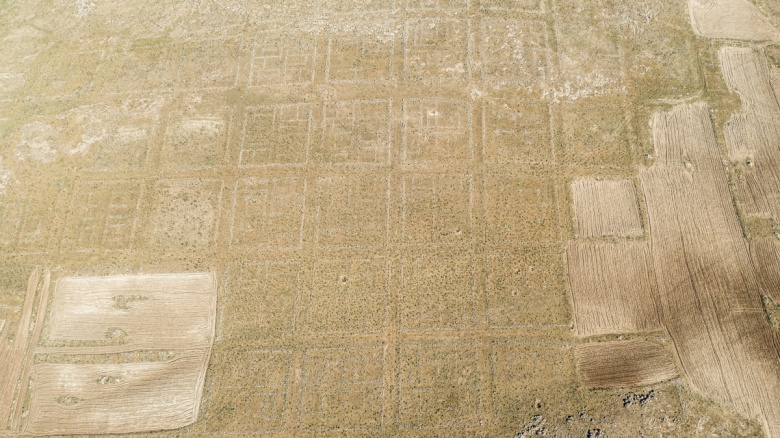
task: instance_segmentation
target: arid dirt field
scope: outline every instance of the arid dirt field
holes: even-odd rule
[[[0,437],[83,434],[170,437],[697,437],[780,437],[780,0],[0,0]]]

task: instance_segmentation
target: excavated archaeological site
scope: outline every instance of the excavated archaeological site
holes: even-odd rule
[[[780,437],[780,0],[0,0],[0,437],[132,434],[137,437]]]

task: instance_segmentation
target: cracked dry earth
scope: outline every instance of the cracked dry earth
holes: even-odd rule
[[[84,434],[175,437],[310,436],[521,437],[780,436],[780,1],[776,0],[132,0],[0,0],[0,437]]]

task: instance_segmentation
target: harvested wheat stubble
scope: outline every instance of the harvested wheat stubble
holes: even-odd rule
[[[81,355],[99,358],[104,354],[153,350],[165,352],[174,357],[166,362],[133,361],[120,363],[38,363],[32,367],[28,418],[23,428],[24,432],[35,434],[86,434],[123,433],[178,428],[194,422],[198,415],[207,366],[214,337],[216,309],[216,280],[213,274],[158,274],[97,277],[63,277],[57,283],[53,298],[47,342],[68,342],[66,347],[40,347],[36,351],[42,353],[54,351],[65,358]]]
[[[780,242],[773,239],[761,239],[752,241],[750,247],[753,262],[762,292],[769,296],[774,302],[780,302]]]
[[[657,330],[661,327],[652,292],[656,288],[651,256],[647,244],[630,242],[618,244],[602,242],[571,242],[567,249],[569,275],[574,303],[574,312],[577,334],[583,336]]]
[[[736,209],[732,204],[725,171],[706,104],[679,105],[669,112],[654,114],[653,125],[657,164],[640,172],[640,180],[648,210],[650,242],[658,287],[658,299],[663,323],[673,340],[685,373],[694,387],[710,398],[732,406],[743,415],[762,418],[767,434],[780,437],[780,348],[764,315],[747,245],[742,236]]]
[[[582,179],[572,183],[572,192],[579,237],[621,236],[628,237],[636,237],[641,236],[643,232],[634,187],[630,180],[603,181],[591,179]]]
[[[768,40],[780,40],[780,33],[769,21],[756,6],[747,0],[689,0],[689,11],[693,29],[699,35],[704,37],[759,41]]]
[[[8,420],[14,410],[14,396],[17,384],[26,362],[27,345],[30,334],[29,328],[32,321],[32,317],[35,294],[41,273],[39,269],[35,269],[28,280],[28,286],[20,321],[18,325],[16,336],[12,341],[8,339],[6,333],[0,334],[0,383],[0,430],[5,429]]]
[[[730,90],[737,93],[742,100],[743,111],[733,114],[724,131],[731,159],[742,162],[747,165],[744,172],[744,178],[737,179],[739,199],[746,215],[771,215],[776,221],[780,219],[780,142],[780,107],[773,91],[770,76],[770,69],[766,58],[763,54],[748,48],[723,47],[720,51],[721,65],[726,83]]]
[[[202,380],[205,351],[191,351],[165,363],[136,363],[81,365],[41,363],[34,366],[32,376],[32,398],[29,410],[30,414],[25,432],[33,434],[92,434],[136,432],[166,428],[177,428],[192,423],[197,418],[199,403],[192,403],[200,398],[202,384],[194,384]]]
[[[638,386],[650,385],[677,377],[678,373],[674,360],[661,344],[644,340],[626,340],[628,341],[602,342],[583,344],[576,347],[575,355],[578,369],[586,386],[596,388]]]
[[[198,347],[208,343],[214,323],[216,304],[214,277],[209,274],[158,274],[154,275],[131,275],[100,277],[70,277],[59,279],[55,289],[48,334],[49,340],[86,341],[114,341],[133,349],[181,348]]]
[[[11,419],[10,426],[13,429],[18,429],[23,415],[23,403],[27,398],[29,387],[26,383],[29,382],[31,370],[34,362],[34,351],[39,341],[44,324],[51,282],[51,272],[45,269],[42,284],[38,298],[38,305],[35,311],[36,312],[34,324],[30,331],[29,338],[26,345],[25,360],[22,365],[21,372],[19,379],[20,385],[17,397],[17,403],[15,412]],[[31,278],[29,287],[35,287],[32,282]]]
[[[768,436],[780,436],[780,344],[764,315],[759,290],[760,269],[756,274],[747,243],[744,239],[728,186],[727,177],[706,104],[680,105],[668,112],[654,114],[653,124],[656,164],[640,171],[640,182],[647,205],[649,243],[627,242],[611,245],[604,242],[573,242],[569,244],[568,257],[578,335],[639,330],[643,315],[660,322],[672,338],[684,372],[693,386],[707,397],[732,406],[743,415],[761,418]],[[656,307],[637,305],[628,298],[651,297]],[[755,247],[754,253],[774,253],[775,248]],[[645,292],[627,296],[625,290]],[[617,317],[612,314],[622,312],[629,316]]]

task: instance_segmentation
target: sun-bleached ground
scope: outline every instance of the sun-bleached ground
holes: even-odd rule
[[[780,105],[780,4],[775,0],[682,1],[478,0],[6,0],[0,2],[0,367],[11,371],[0,376],[0,435],[144,432],[142,436],[713,436],[780,435],[780,340],[780,243],[776,239],[780,208]]]

